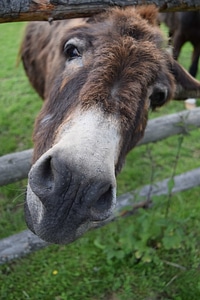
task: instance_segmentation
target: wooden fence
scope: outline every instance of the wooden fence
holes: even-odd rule
[[[200,9],[200,0],[103,0],[99,1],[95,0],[50,0],[0,0],[0,23],[16,21],[30,21],[37,20],[44,21],[49,21],[68,18],[82,17],[86,17],[96,13],[102,12],[104,10],[115,5],[122,7],[133,5],[155,4],[161,12],[178,11],[191,10],[195,10]]]
[[[87,16],[101,11],[111,6],[116,5],[124,6],[133,5],[149,4],[153,3],[159,7],[161,11],[191,10],[200,9],[200,0],[179,0],[173,1],[163,0],[143,1],[145,0],[123,1],[95,1],[91,0],[85,1],[61,0],[33,0],[12,0],[8,1],[4,0],[0,2],[0,23],[16,21],[41,20],[48,20]],[[138,146],[152,142],[156,142],[176,134],[186,133],[191,130],[200,126],[200,107],[190,111],[186,111],[150,120],[146,129],[144,137]],[[0,240],[0,264],[4,263],[12,259],[21,257],[31,252],[50,245],[43,241],[28,230],[26,230],[18,234]],[[0,186],[26,178],[31,165],[32,148],[21,152],[10,154],[0,157]],[[127,205],[133,207],[133,212],[139,207],[149,206],[150,202],[146,199],[151,190],[151,195],[163,195],[168,194],[168,183],[169,179],[166,179],[153,185],[147,185],[142,188],[118,197],[116,210],[112,220],[114,220],[122,215],[121,213]],[[200,168],[196,169],[174,177],[174,186],[171,193],[174,193],[188,189],[200,185]],[[134,201],[136,195],[140,197],[140,202]]]
[[[138,145],[138,146],[162,140],[172,135],[189,133],[189,131],[200,127],[200,108],[189,111],[183,111],[175,114],[171,114],[164,117],[160,117],[149,121],[145,133],[144,137]],[[24,256],[33,251],[35,251],[50,244],[43,241],[28,230],[26,230],[18,234],[0,240],[0,264],[4,263],[10,260]],[[133,210],[132,212],[140,207],[147,207],[151,204],[148,199],[149,193],[152,195],[167,195],[169,191],[168,186],[169,178],[152,185],[147,185],[137,190],[125,194],[117,198],[117,206],[113,216],[113,221],[117,218],[124,214],[124,208],[128,206],[132,206]],[[0,186],[22,179],[27,177],[28,172],[31,166],[32,149],[20,152],[6,155],[0,158]],[[176,193],[200,185],[200,168],[198,168],[174,177],[174,186],[171,193]],[[139,200],[139,202],[135,202],[135,195]]]

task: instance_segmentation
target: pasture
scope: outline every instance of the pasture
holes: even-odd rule
[[[89,232],[76,242],[66,246],[53,245],[30,255],[25,258],[0,266],[0,299],[75,300],[122,300],[165,300],[169,299],[178,300],[198,300],[200,296],[200,224],[199,219],[200,203],[199,199],[200,187],[191,190],[174,195],[153,197],[154,206],[148,210],[139,210],[136,215],[121,219],[100,229]],[[33,147],[31,139],[34,120],[41,106],[42,102],[30,86],[24,72],[21,64],[16,68],[17,55],[25,24],[21,23],[1,24],[0,42],[0,155]],[[122,172],[118,177],[118,195],[152,182],[156,183],[162,179],[172,176],[174,171],[177,175],[200,165],[200,132],[197,128],[188,135],[171,137],[164,141],[136,148],[129,154]],[[0,188],[0,239],[26,229],[23,212],[23,204],[26,184],[26,180]],[[149,114],[151,118],[183,110],[184,102],[172,102],[165,107],[156,112]],[[179,60],[187,69],[190,61],[190,45],[186,45],[183,50]]]

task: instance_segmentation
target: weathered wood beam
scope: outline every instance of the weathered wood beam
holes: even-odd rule
[[[35,235],[28,230],[21,231],[22,232],[0,240],[0,264],[3,264],[9,261],[23,257],[35,251],[43,248],[51,244],[45,242]],[[128,215],[130,211],[126,211],[127,207],[132,208],[132,214],[140,207],[149,208],[148,204],[151,204],[147,198],[157,195],[166,195],[169,193],[169,189],[168,185],[169,179],[166,179],[153,185],[147,185],[140,189],[122,195],[117,198],[117,206],[115,212],[111,221],[115,221],[117,218],[122,217]],[[198,168],[193,170],[174,177],[174,186],[172,190],[172,194],[182,191],[195,187],[200,185],[200,168]],[[140,199],[139,202],[135,202],[135,198]]]
[[[196,108],[196,109],[188,111],[187,110],[153,119],[148,121],[148,124],[143,139],[138,143],[138,147],[140,145],[158,141],[162,140],[170,136],[183,133],[186,133],[200,126],[200,108]],[[26,178],[31,166],[31,161],[33,150],[29,149],[24,151],[5,155],[0,158],[0,186],[6,185],[10,183],[18,181],[22,179]]]
[[[8,154],[0,157],[0,186],[7,185],[7,184],[15,182],[25,178],[27,178],[27,176],[31,166],[31,161],[33,150],[29,149],[30,150],[26,150],[19,152]]]
[[[27,21],[32,21],[36,20],[41,21],[47,21],[79,17],[87,17],[92,15],[103,11],[115,5],[123,7],[131,5],[154,4],[159,8],[161,12],[178,11],[191,10],[195,10],[200,9],[200,0],[131,0],[103,0],[99,1],[95,0],[50,0],[0,0],[0,23],[8,22]]]
[[[149,120],[147,125],[143,139],[138,143],[138,147],[140,145],[159,141],[171,136],[183,133],[183,134],[200,127],[200,108],[196,108],[192,110],[186,110],[176,113],[167,115]]]

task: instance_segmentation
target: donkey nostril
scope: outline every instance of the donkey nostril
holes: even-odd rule
[[[107,213],[108,213],[113,204],[113,189],[111,185],[110,185],[106,191],[97,199],[92,207],[93,216],[94,215],[99,215],[98,219],[100,216],[100,214]]]
[[[38,171],[40,172],[40,180],[42,179],[44,179],[40,182],[44,184],[46,188],[50,189],[52,188],[52,184],[54,181],[53,171],[52,160],[52,156],[51,158],[50,156],[46,158],[42,164],[38,167]]]
[[[30,172],[29,176],[29,180],[31,188],[36,195],[40,197],[45,193],[52,190],[54,185],[54,179],[52,163],[52,158],[53,157],[49,156],[47,157],[37,165],[33,166],[32,170]]]

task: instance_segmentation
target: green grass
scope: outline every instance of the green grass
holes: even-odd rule
[[[158,197],[153,197],[154,205],[150,210],[139,210],[136,215],[121,219],[102,228],[88,233],[76,242],[66,246],[53,245],[30,255],[25,258],[11,262],[0,267],[0,300],[34,299],[41,300],[122,300],[200,300],[200,226],[199,219],[200,203],[199,199],[200,187],[176,194],[170,199],[166,196]],[[30,86],[21,65],[16,69],[16,62],[19,45],[23,32],[24,24],[20,23],[14,24],[1,24],[0,39],[0,144],[0,155],[33,147],[31,137],[35,118],[42,104],[39,98]],[[164,141],[136,148],[129,153],[123,170],[118,179],[118,195],[149,183],[151,179],[152,164],[155,164],[154,183],[172,175],[178,147],[180,142],[178,136],[168,138]],[[0,188],[0,237],[2,238],[18,232],[26,228],[23,212],[23,203],[26,180]],[[199,166],[200,158],[199,128],[184,137],[176,172],[178,174]],[[184,102],[172,102],[158,112],[150,114],[150,118],[183,110]],[[191,47],[187,44],[182,51],[180,61],[187,69],[189,64]],[[170,200],[170,209],[167,214],[167,207]]]

